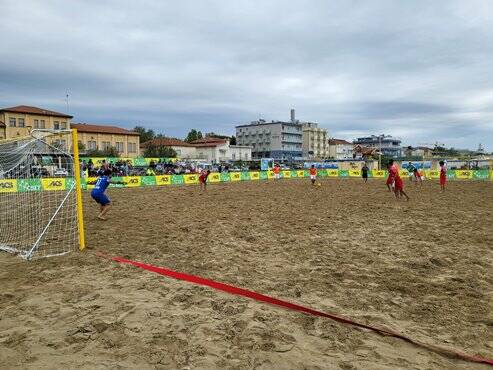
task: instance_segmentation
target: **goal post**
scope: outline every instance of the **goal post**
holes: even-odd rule
[[[11,252],[29,260],[35,258],[62,255],[78,249],[83,250],[85,245],[82,202],[80,165],[78,155],[78,143],[76,130],[35,130],[30,131],[31,136],[0,141],[0,250]]]

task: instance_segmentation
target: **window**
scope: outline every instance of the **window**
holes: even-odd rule
[[[35,129],[39,129],[40,128],[39,125],[39,120],[35,119],[34,120],[34,127]]]
[[[119,153],[123,153],[124,151],[124,143],[122,142],[116,142],[116,149]]]
[[[105,150],[109,149],[111,145],[111,143],[107,141],[103,141],[102,144],[102,149]]]
[[[60,125],[59,121],[54,121],[54,128],[55,130],[59,130],[60,129]]]
[[[88,149],[91,150],[96,150],[97,148],[96,141],[88,141]]]
[[[45,120],[40,120],[39,127],[41,129],[45,129]]]
[[[11,117],[9,119],[9,126],[12,127],[16,127],[16,119],[17,118]]]
[[[136,153],[136,143],[128,143],[127,148],[128,148],[128,152],[131,153]]]
[[[66,128],[67,130],[67,122],[61,122],[61,129],[65,130]]]
[[[23,118],[19,118],[18,121],[18,126],[21,127],[25,127],[25,119]]]

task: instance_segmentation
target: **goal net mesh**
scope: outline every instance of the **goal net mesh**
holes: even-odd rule
[[[72,142],[70,132],[33,132],[31,137],[13,140],[0,141],[0,249],[17,254],[23,258],[28,259],[60,255],[70,252],[78,247],[78,232],[76,194],[74,176],[74,160],[72,154]]]

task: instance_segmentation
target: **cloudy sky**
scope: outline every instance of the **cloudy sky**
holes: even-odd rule
[[[142,125],[171,136],[183,137],[190,128],[227,134],[234,134],[234,126],[260,118],[288,120],[290,108],[295,108],[299,119],[319,122],[334,137],[350,139],[363,135],[385,133],[401,137],[406,145],[439,141],[450,146],[476,148],[480,141],[489,151],[493,150],[493,1],[346,0],[336,1],[213,1],[201,0],[159,1],[90,0],[80,1],[0,0],[0,106],[31,105],[66,112],[65,95],[69,92],[69,111],[77,122],[116,124],[125,127]]]

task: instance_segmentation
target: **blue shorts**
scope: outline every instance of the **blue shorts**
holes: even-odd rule
[[[108,197],[103,193],[92,193],[91,191],[91,196],[95,201],[103,206],[104,206],[110,203],[110,201]]]

